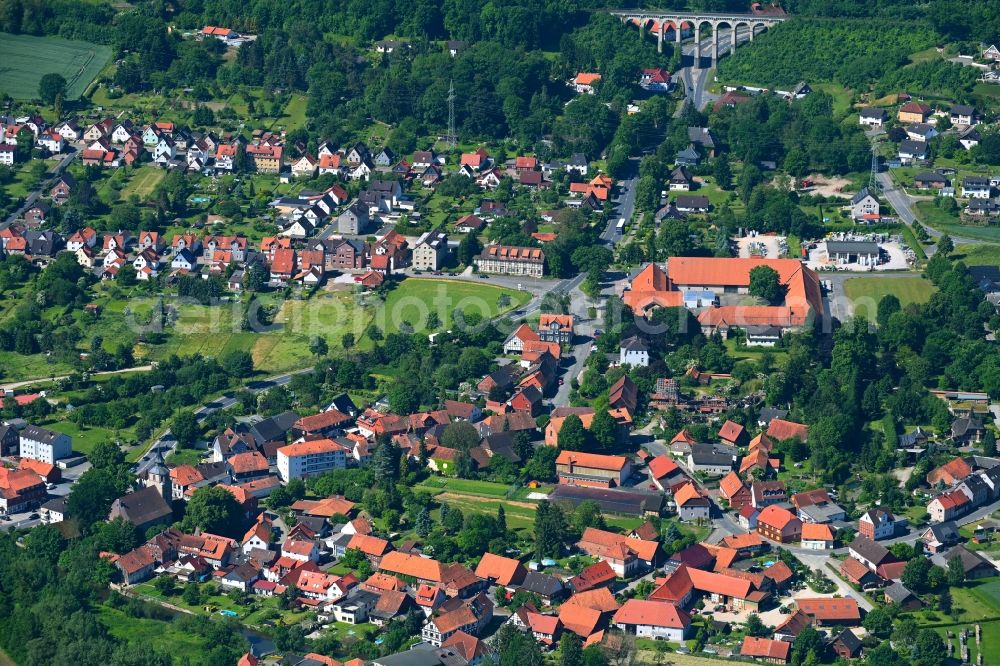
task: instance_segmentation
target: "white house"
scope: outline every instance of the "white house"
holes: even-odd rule
[[[860,111],[859,124],[871,127],[882,127],[887,119],[887,114],[884,109],[874,108],[865,108]]]
[[[672,604],[648,600],[630,599],[616,612],[612,621],[614,625],[623,631],[644,638],[650,638],[678,643],[682,643],[688,635],[691,621],[689,615],[683,610]]]
[[[968,176],[963,179],[962,188],[962,197],[982,199],[989,199],[991,195],[992,189],[989,177]]]
[[[180,269],[188,271],[193,271],[197,264],[197,260],[191,250],[184,248],[174,254],[171,264],[171,269]]]
[[[0,143],[0,165],[7,166],[13,166],[15,162],[15,158],[17,150],[15,145],[4,143]]]
[[[620,348],[620,364],[642,367],[647,367],[649,364],[649,347],[645,342],[636,336],[632,336],[621,341]]]
[[[829,525],[825,524],[803,523],[801,535],[801,547],[805,549],[818,550],[823,550],[832,549],[834,542],[834,534],[832,529]]]
[[[284,482],[326,472],[333,469],[342,469],[346,467],[347,449],[332,439],[323,439],[296,443],[277,449],[277,464],[279,475]]]
[[[68,435],[32,425],[28,425],[20,432],[20,457],[28,458],[51,464],[55,464],[57,460],[68,457],[72,454],[72,440]]]

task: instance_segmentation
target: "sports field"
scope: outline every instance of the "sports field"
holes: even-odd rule
[[[75,99],[79,97],[108,61],[112,52],[110,47],[82,41],[68,40],[56,37],[41,37],[0,33],[0,91],[20,99],[30,99],[38,96],[38,84],[42,76],[48,73],[59,73],[67,80],[67,99]]]

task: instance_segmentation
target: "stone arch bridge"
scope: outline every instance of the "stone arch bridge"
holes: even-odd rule
[[[658,51],[662,52],[663,42],[668,32],[672,32],[672,39],[680,45],[685,31],[693,33],[695,64],[700,61],[702,54],[701,29],[707,24],[710,28],[712,37],[711,54],[713,67],[718,61],[719,57],[721,29],[725,27],[732,31],[732,40],[731,51],[736,48],[740,30],[749,35],[747,40],[752,41],[756,35],[788,19],[785,15],[746,14],[734,13],[697,13],[648,10],[616,10],[609,12],[624,22],[635,24],[642,30],[651,32],[657,36]]]

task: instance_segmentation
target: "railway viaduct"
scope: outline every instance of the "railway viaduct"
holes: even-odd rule
[[[782,14],[700,13],[662,11],[652,10],[614,10],[609,12],[624,22],[635,24],[642,30],[656,34],[658,49],[662,53],[663,42],[669,30],[672,34],[672,39],[680,45],[684,30],[694,33],[695,63],[700,60],[702,53],[701,29],[706,24],[710,27],[712,38],[711,56],[713,66],[718,62],[720,43],[720,28],[727,27],[733,31],[732,49],[736,49],[737,34],[741,29],[749,31],[749,38],[751,42],[756,34],[786,20],[787,16]]]

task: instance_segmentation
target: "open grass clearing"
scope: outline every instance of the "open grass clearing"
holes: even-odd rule
[[[4,63],[0,71],[0,89],[17,99],[30,99],[38,97],[38,83],[44,75],[50,73],[62,74],[67,83],[67,99],[77,99],[110,59],[112,51],[110,47],[77,40],[69,40],[57,37],[37,37],[29,35],[0,33],[0,62]]]
[[[876,304],[885,296],[891,294],[895,295],[904,307],[911,303],[921,304],[928,301],[935,288],[928,280],[918,277],[899,278],[895,277],[860,277],[847,279],[844,283],[844,291],[848,298],[855,302],[869,299]]]
[[[993,243],[1000,243],[1000,227],[996,227],[962,224],[958,216],[949,213],[937,207],[931,201],[921,201],[916,203],[915,208],[919,220],[937,230],[949,234],[953,237],[965,238]]]
[[[69,435],[73,442],[73,450],[80,453],[89,454],[98,443],[109,441],[131,441],[135,439],[134,429],[126,428],[119,430],[108,428],[89,426],[82,427],[69,420],[53,421],[39,424],[49,429]]]
[[[130,177],[128,182],[121,191],[121,198],[126,200],[131,196],[137,196],[141,200],[148,198],[166,175],[166,170],[152,165],[144,165],[135,171]]]
[[[1000,267],[1000,246],[996,245],[980,244],[972,245],[966,244],[957,246],[953,255],[954,258],[963,262],[968,266],[978,266],[983,265]]]
[[[477,314],[487,320],[505,312],[520,307],[532,299],[529,292],[499,287],[484,283],[455,280],[408,278],[391,291],[376,312],[374,323],[386,333],[398,332],[403,322],[408,322],[416,333],[427,332],[427,319],[432,312],[437,314],[443,329],[450,329],[454,325],[452,314],[459,309],[467,315]]]
[[[171,654],[177,659],[195,661],[204,655],[209,646],[205,645],[202,639],[187,632],[177,629],[173,622],[160,620],[131,617],[122,611],[105,606],[100,606],[97,612],[97,619],[108,629],[109,633],[121,640],[137,645],[148,645],[161,652]]]
[[[481,496],[486,497],[501,498],[506,497],[510,489],[507,485],[491,482],[456,478],[432,476],[422,482],[417,488],[435,491],[442,490],[450,492]]]

